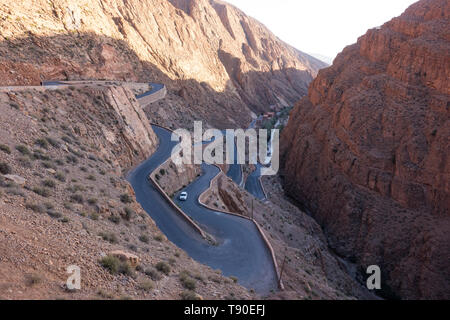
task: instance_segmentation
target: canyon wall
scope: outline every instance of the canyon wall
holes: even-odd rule
[[[291,105],[306,93],[308,84],[325,64],[283,43],[261,24],[230,5],[218,1],[198,0],[133,0],[81,1],[55,0],[30,0],[15,2],[0,0],[0,85],[17,85],[38,84],[43,80],[55,79],[62,80],[97,79],[160,82],[166,84],[174,99],[182,102],[176,103],[173,111],[168,108],[153,113],[171,112],[174,116],[182,111],[188,118],[200,118],[217,126],[247,126],[251,119],[252,112],[258,113],[268,109],[273,104]]]
[[[229,296],[244,300],[256,298],[244,288],[194,260],[164,237],[154,222],[136,201],[132,188],[123,177],[126,171],[152,154],[158,146],[158,140],[133,92],[122,85],[101,85],[85,87],[81,85],[48,90],[29,88],[17,90],[0,89],[0,299],[61,299],[76,300],[119,299],[168,300],[185,298],[188,292],[184,289],[177,274],[188,271],[202,281],[195,280],[195,294],[190,291],[189,298],[225,299]],[[105,256],[118,251],[139,257],[139,269],[129,265],[120,274],[103,262]],[[66,286],[67,277],[66,268],[74,263],[79,267],[82,275],[81,290],[68,290]],[[164,263],[169,269],[167,274],[155,270],[156,263]]]
[[[406,298],[450,298],[450,168],[449,155],[450,119],[450,3],[444,0],[423,0],[413,5],[403,14],[380,27],[370,30],[353,45],[346,47],[331,67],[321,70],[310,86],[308,95],[296,105],[282,137],[282,154],[286,188],[291,196],[307,207],[328,234],[330,245],[341,255],[357,262],[363,272],[370,265],[380,265],[382,272],[383,292],[386,296]]]

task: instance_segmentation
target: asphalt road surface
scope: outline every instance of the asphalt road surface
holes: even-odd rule
[[[245,185],[245,190],[246,190],[255,197],[260,200],[264,200],[266,199],[260,180],[262,164],[258,163],[255,170],[247,177]]]
[[[219,169],[214,166],[203,164],[203,175],[180,192],[184,191],[188,192],[188,200],[184,202],[178,200],[176,195],[175,200],[183,210],[189,216],[204,230],[213,236],[217,241],[217,245],[212,245],[205,241],[176,211],[157,190],[148,179],[149,174],[170,157],[172,149],[176,143],[171,141],[171,132],[156,126],[152,126],[160,141],[159,149],[148,159],[128,174],[127,178],[135,190],[137,200],[169,240],[185,251],[194,259],[215,269],[220,269],[225,276],[234,276],[238,278],[240,284],[261,294],[266,294],[277,288],[277,276],[271,255],[261,235],[252,221],[239,217],[209,210],[199,204],[198,199],[199,195],[208,188],[211,180],[219,173]]]
[[[236,276],[240,284],[261,294],[266,294],[277,288],[277,276],[271,255],[261,235],[252,221],[239,217],[209,210],[199,204],[198,199],[200,194],[208,188],[211,180],[219,173],[219,169],[215,166],[203,164],[203,175],[182,191],[188,192],[189,197],[187,201],[181,202],[175,199],[186,214],[190,216],[202,229],[212,235],[217,243],[213,245],[208,242],[173,208],[148,179],[149,175],[170,157],[172,150],[178,142],[171,141],[172,132],[157,126],[152,126],[155,133],[159,139],[159,146],[156,152],[127,175],[127,179],[134,189],[137,200],[169,240],[189,254],[194,259],[215,269],[221,270],[224,276]],[[151,83],[152,90],[136,97],[139,99],[161,90],[164,85]],[[57,81],[46,81],[41,84],[47,86],[63,85],[64,83]],[[240,176],[236,171],[236,179],[242,182],[242,172],[240,164],[232,167],[239,167]]]

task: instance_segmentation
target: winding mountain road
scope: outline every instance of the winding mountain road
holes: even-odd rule
[[[163,84],[149,83],[150,87],[151,85],[151,90],[144,93],[136,96],[136,100],[137,98],[138,100],[150,95],[154,94],[159,91],[163,89],[164,87],[164,85]]]
[[[227,174],[236,184],[242,187],[256,198],[260,200],[265,200],[266,198],[260,179],[261,173],[261,168],[262,166],[259,162],[256,166],[256,169],[249,175],[245,181],[244,180],[242,165],[237,164],[237,147],[235,143],[234,163],[230,165]],[[249,130],[250,129],[254,128],[256,123],[256,119],[254,119],[249,126]]]
[[[237,147],[235,142],[234,149],[234,163],[229,165],[229,170],[228,168],[227,176],[231,178],[238,186],[243,186],[243,176],[242,165],[238,164],[237,153]]]
[[[244,287],[251,288],[261,294],[266,294],[277,288],[277,275],[271,255],[262,237],[254,223],[247,219],[207,209],[199,204],[198,198],[209,186],[210,181],[219,173],[219,169],[215,166],[203,164],[203,175],[184,189],[190,195],[187,202],[179,202],[176,194],[174,200],[200,227],[213,236],[218,243],[214,246],[205,241],[169,204],[148,179],[149,174],[157,168],[170,157],[172,149],[177,143],[171,141],[171,132],[157,126],[152,127],[160,141],[158,150],[148,159],[128,174],[127,178],[135,190],[137,200],[169,240],[185,251],[194,259],[215,269],[220,269],[225,276],[235,276]]]
[[[258,162],[255,169],[247,178],[244,186],[245,190],[249,192],[251,194],[256,198],[263,201],[267,199],[260,179],[261,175],[261,170],[263,166]],[[251,123],[249,127],[250,128],[254,128],[256,123],[257,119],[254,119]]]
[[[247,178],[245,184],[245,190],[246,190],[255,197],[260,200],[265,200],[266,198],[260,179],[261,175],[261,171],[262,165],[259,163],[257,163],[256,168]]]
[[[203,174],[195,181],[181,191],[187,191],[189,195],[187,202],[179,202],[176,195],[174,200],[186,214],[192,218],[202,229],[214,237],[217,242],[213,245],[204,239],[191,224],[174,209],[149,179],[149,175],[170,157],[173,149],[178,143],[171,140],[172,132],[153,124],[152,128],[159,139],[159,147],[153,155],[127,174],[127,179],[134,189],[137,200],[145,211],[151,216],[160,230],[165,234],[168,239],[197,261],[222,271],[223,275],[237,277],[240,284],[263,295],[278,288],[278,277],[272,256],[261,234],[255,224],[250,220],[237,216],[210,210],[199,204],[199,196],[209,188],[210,181],[219,173],[219,169],[213,165],[202,164]],[[135,97],[139,100],[153,95],[166,88],[162,84],[149,83],[151,90]],[[42,86],[49,87],[71,85],[70,81],[43,81]],[[232,170],[236,170],[235,178],[242,182],[242,171],[240,165],[234,165]]]

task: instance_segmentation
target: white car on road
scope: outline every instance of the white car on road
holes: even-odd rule
[[[179,200],[183,201],[187,201],[188,197],[188,193],[186,192],[182,192],[179,197]]]

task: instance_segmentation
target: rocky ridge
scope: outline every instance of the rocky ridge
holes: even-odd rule
[[[127,0],[92,1],[44,0],[32,1],[18,2],[0,1],[0,78],[3,85],[17,85],[38,84],[42,80],[55,79],[62,80],[99,79],[137,81],[152,81],[166,84],[169,90],[167,105],[162,110],[157,106],[149,112],[157,119],[167,125],[183,121],[180,112],[189,121],[200,118],[214,126],[248,126],[253,112],[258,113],[277,103],[284,105],[292,104],[306,93],[307,85],[325,64],[289,46],[278,39],[264,26],[232,6],[218,1],[198,0],[155,0],[149,1]]]

